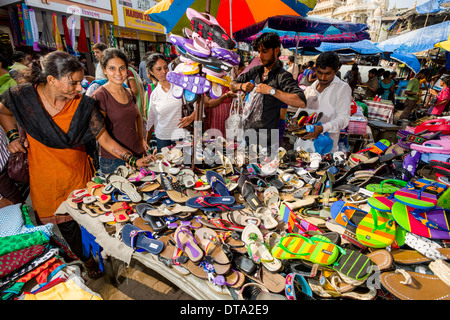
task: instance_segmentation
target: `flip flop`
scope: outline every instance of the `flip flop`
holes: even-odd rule
[[[285,287],[285,277],[279,273],[275,273],[268,270],[264,266],[258,265],[256,270],[251,273],[245,273],[245,276],[251,280],[266,287],[270,292],[276,293],[280,293],[284,291]]]
[[[424,142],[422,145],[414,144],[411,145],[411,149],[416,150],[422,153],[436,153],[450,155],[450,140],[431,140]]]
[[[238,65],[240,61],[240,55],[235,52],[231,50],[220,47],[213,47],[215,48],[211,48],[211,55],[227,62],[233,65]]]
[[[419,190],[407,188],[406,187],[396,191],[393,195],[395,200],[400,203],[414,208],[426,210],[430,210],[436,207],[437,203],[437,199],[436,195],[429,193],[425,191],[425,187]]]
[[[360,281],[367,279],[372,272],[373,264],[369,257],[359,252],[353,250],[345,249],[345,253],[343,253],[332,267],[333,270],[337,271],[344,281],[345,281],[347,277],[353,280]]]
[[[352,227],[356,229],[361,220],[367,215],[367,212],[362,210],[357,207],[351,205],[341,200],[333,203],[330,209],[331,215],[334,221],[343,226],[347,228]]]
[[[141,218],[142,219],[148,223],[148,224],[154,232],[158,232],[166,229],[167,225],[163,217],[157,216],[152,216],[148,214],[147,215],[147,211],[152,210],[156,209],[155,208],[149,204],[143,203],[139,204],[137,204],[135,208],[137,213]]]
[[[186,205],[190,207],[200,209],[206,211],[223,211],[232,210],[238,206],[244,208],[244,206],[239,205],[235,205],[235,198],[231,196],[216,196],[200,196],[195,198],[191,198],[186,201]]]
[[[220,196],[230,196],[230,192],[227,187],[226,187],[224,178],[218,173],[217,172],[212,170],[208,170],[206,173],[206,179],[207,181],[214,193]]]
[[[258,207],[263,206],[263,204],[259,198],[257,197],[255,188],[253,184],[252,184],[247,176],[243,175],[241,175],[238,180],[238,187],[242,196],[248,204],[252,210],[256,210]]]
[[[185,226],[179,226],[176,230],[174,236],[177,246],[181,250],[186,253],[186,254],[193,263],[199,262],[203,257],[204,253],[198,245],[196,240],[192,234],[189,228]]]
[[[211,89],[211,82],[205,78],[201,76],[197,75],[187,75],[176,73],[172,71],[169,71],[166,77],[169,82],[191,92],[195,94],[203,94],[207,92]]]
[[[367,214],[360,222],[356,230],[356,237],[359,242],[368,247],[377,248],[385,248],[391,244],[395,241],[396,231],[396,225],[391,213],[379,211],[371,208]]]
[[[265,243],[256,241],[251,241],[247,247],[248,254],[251,259],[257,264],[261,263],[266,269],[272,272],[276,272],[280,270],[282,266],[281,261],[273,257]]]
[[[338,258],[339,254],[342,249],[334,244],[324,237],[319,238],[315,236],[307,238],[297,234],[288,234],[284,237],[282,237],[272,250],[272,255],[278,259],[300,259],[308,261],[314,264],[318,264],[324,266],[334,264]],[[325,238],[328,241],[324,241]]]
[[[288,300],[314,300],[313,293],[308,283],[303,276],[297,273],[290,273],[286,276],[286,280],[285,295]]]
[[[205,227],[201,227],[195,231],[194,236],[201,249],[204,251],[205,255],[204,259],[210,264],[214,266],[215,273],[221,275],[228,273],[230,271],[231,263],[229,259],[223,250],[219,239],[217,234],[214,230]]]
[[[381,273],[380,280],[383,287],[400,300],[450,300],[450,287],[437,276],[426,274],[396,269],[398,270]]]
[[[245,227],[249,224],[254,224],[258,227],[261,223],[261,221],[258,217],[251,216],[241,210],[232,210],[234,211],[229,211],[223,212],[221,216],[223,220],[226,220],[236,225]]]
[[[447,240],[450,239],[449,223],[450,219],[450,212],[441,208],[436,208],[431,210],[423,211],[410,207],[399,202],[395,202],[392,208],[393,217],[397,224],[407,231],[426,238],[433,239],[443,239]]]
[[[86,186],[87,186],[87,192],[91,195],[95,197],[98,201],[102,203],[106,203],[110,201],[111,200],[111,196],[103,193],[103,191],[105,187],[105,185],[96,183],[91,181],[89,181]]]
[[[272,230],[278,227],[278,221],[274,218],[273,213],[269,208],[265,207],[258,207],[254,213],[254,216],[260,219],[263,227],[269,230]]]
[[[163,250],[164,244],[162,241],[154,239],[151,232],[146,231],[142,230],[131,224],[125,224],[121,231],[122,241],[127,245],[132,248],[137,252],[142,252],[146,251],[155,255],[159,254]]]
[[[125,202],[115,202],[111,207],[111,212],[113,213],[116,222],[126,222],[130,220],[129,216],[132,212],[132,208]]]
[[[262,242],[264,241],[264,237],[259,227],[253,224],[249,224],[242,230],[241,239],[247,247],[252,241]]]
[[[391,194],[397,191],[402,187],[405,187],[407,183],[406,181],[395,179],[388,179],[383,181],[378,184],[367,184],[365,188],[369,191],[374,192],[380,194]]]
[[[158,182],[164,187],[165,191],[169,197],[171,199],[176,202],[181,203],[183,203],[189,200],[189,196],[188,198],[183,192],[180,182],[172,175],[167,173],[161,173],[158,177]]]

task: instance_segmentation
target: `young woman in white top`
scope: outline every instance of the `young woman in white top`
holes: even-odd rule
[[[182,117],[182,99],[175,98],[172,93],[173,85],[167,81],[166,76],[169,71],[168,63],[162,54],[155,53],[149,56],[147,64],[147,70],[149,77],[155,79],[158,83],[155,89],[150,96],[150,105],[147,124],[147,134],[152,134],[153,130],[155,131],[157,146],[157,153],[164,147],[172,145],[186,137],[188,132],[184,128],[191,124],[195,116],[195,112],[186,117]]]

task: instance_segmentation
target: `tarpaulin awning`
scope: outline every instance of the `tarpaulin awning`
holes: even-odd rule
[[[317,34],[325,35],[331,27],[335,28],[341,34],[345,33],[354,34],[365,32],[367,33],[368,25],[364,24],[347,22],[340,20],[332,19],[316,16],[301,17],[295,16],[274,16],[240,30],[234,33],[233,33],[235,41],[251,42],[251,37],[261,32],[266,28],[268,28],[283,31],[289,31],[302,33]]]
[[[450,4],[450,0],[431,0],[429,1],[416,7],[416,11],[420,14],[436,13],[445,10],[449,9],[448,5]]]
[[[385,52],[392,52],[397,51],[403,53],[414,53],[433,49],[435,44],[442,41],[446,41],[450,35],[450,21],[446,21],[438,24],[415,30],[378,43],[377,44],[378,48]]]
[[[411,69],[417,74],[420,71],[421,67],[420,61],[418,59],[414,54],[407,54],[396,52],[395,52],[390,55],[390,58],[405,64],[407,66]]]
[[[348,43],[334,43],[324,42],[316,49],[322,52],[330,51],[334,51],[345,54],[346,53],[357,53],[365,55],[375,54],[384,52],[378,48],[374,43],[369,40],[363,40],[358,42]]]

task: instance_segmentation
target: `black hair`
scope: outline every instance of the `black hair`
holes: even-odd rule
[[[295,57],[292,55],[288,57],[288,59],[290,62],[294,62],[295,61]]]
[[[128,68],[128,58],[126,54],[122,50],[115,48],[109,48],[105,50],[104,50],[100,59],[100,63],[103,68],[106,69],[107,64],[109,60],[113,58],[117,58],[122,59],[125,63],[127,70]]]
[[[313,62],[312,60],[307,63],[307,68],[310,67],[312,68],[314,65],[315,64],[314,61]]]
[[[329,67],[336,71],[338,71],[340,67],[341,66],[339,57],[337,53],[332,51],[328,51],[320,54],[316,60],[316,67],[319,67],[323,69]]]
[[[273,32],[266,32],[268,33],[264,33],[259,36],[252,42],[252,46],[255,51],[259,51],[257,50],[262,46],[267,49],[270,49],[281,48],[281,42],[280,38],[277,33]],[[281,49],[278,55],[278,56],[278,58],[281,54]]]
[[[418,76],[419,74],[423,74],[426,78],[429,74],[430,70],[428,69],[422,69],[418,72]]]
[[[377,75],[378,74],[378,70],[375,68],[373,68],[369,70],[369,74],[370,73]]]
[[[30,81],[32,84],[47,83],[47,77],[50,75],[54,77],[59,80],[63,77],[68,76],[76,72],[80,71],[84,71],[84,67],[78,59],[66,52],[62,51],[54,51],[44,56],[40,62],[36,60],[32,62]]]
[[[384,68],[380,68],[377,70],[377,74],[381,76],[382,75],[384,74],[385,70]]]
[[[13,62],[19,62],[25,59],[26,58],[26,54],[24,52],[20,51],[17,51],[13,53],[12,58]]]
[[[155,79],[156,79],[151,72],[153,68],[157,61],[161,59],[167,62],[167,61],[164,55],[160,53],[152,53],[147,59],[147,61],[146,68],[150,76],[151,77]]]
[[[99,42],[95,44],[94,45],[92,48],[92,50],[99,49],[97,50],[103,51],[107,49],[108,48],[106,44],[102,42]]]
[[[448,87],[450,84],[450,76],[445,76],[441,79],[444,83],[446,83]]]
[[[383,78],[387,79],[388,78],[390,77],[391,72],[389,71],[384,71],[383,74]]]
[[[360,70],[359,69],[357,64],[353,64],[351,70],[356,71]]]

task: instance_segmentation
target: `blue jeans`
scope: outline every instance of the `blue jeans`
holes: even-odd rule
[[[161,149],[165,147],[171,146],[176,144],[176,141],[180,141],[183,139],[177,140],[164,140],[157,138],[156,137],[157,147],[157,153],[161,152]]]
[[[118,167],[121,165],[125,165],[125,162],[122,160],[117,158],[113,159],[105,158],[100,156],[100,162],[99,160],[100,169],[101,173],[105,175],[108,174],[113,173],[116,169]]]
[[[100,162],[99,160],[100,169],[101,173],[105,175],[111,173],[112,173],[121,165],[126,165],[126,163],[121,159],[116,158],[112,159],[106,158],[100,156]],[[142,158],[142,154],[135,156],[139,159]]]

